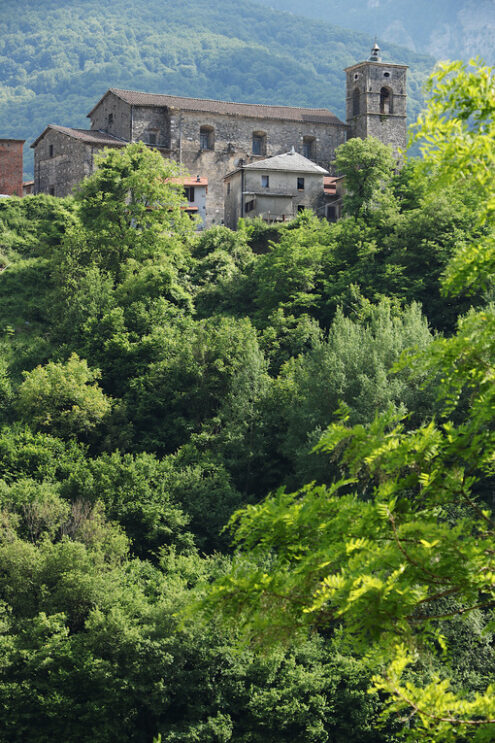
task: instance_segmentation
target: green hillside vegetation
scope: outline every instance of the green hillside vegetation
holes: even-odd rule
[[[0,38],[0,131],[2,136],[25,138],[30,144],[49,123],[87,128],[86,114],[110,86],[196,97],[314,107],[327,107],[344,118],[345,93],[343,67],[368,57],[371,44],[370,37],[323,23],[294,18],[290,15],[265,8],[250,2],[235,6],[228,0],[188,0],[178,3],[167,0],[114,0],[107,4],[89,0],[48,0],[39,6],[26,0],[3,0],[2,5],[2,32]],[[411,65],[409,80],[409,115],[414,120],[421,106],[421,85],[434,61],[390,44],[386,54],[390,60]],[[32,171],[32,152],[27,148],[25,154],[25,173]]]
[[[346,217],[334,225],[305,212],[281,227],[241,222],[236,233],[218,225],[197,235],[180,208],[183,195],[167,182],[176,166],[140,143],[107,154],[76,196],[62,200],[43,195],[0,202],[0,697],[0,740],[12,743],[76,740],[80,742],[165,743],[395,743],[411,731],[415,741],[488,741],[470,733],[439,736],[400,702],[386,713],[390,689],[383,680],[379,695],[366,691],[385,660],[368,651],[380,629],[370,592],[357,590],[351,637],[344,635],[345,621],[303,621],[303,636],[293,632],[300,603],[286,604],[277,592],[266,600],[260,618],[250,600],[266,587],[270,563],[275,581],[294,558],[305,569],[322,535],[335,537],[331,547],[359,555],[367,547],[341,538],[342,519],[378,529],[373,497],[375,485],[390,482],[361,469],[366,457],[357,449],[358,463],[313,448],[345,407],[348,423],[364,447],[370,423],[378,447],[400,417],[402,437],[413,459],[433,418],[445,415],[442,359],[470,347],[491,381],[492,319],[475,346],[472,327],[492,315],[490,279],[450,298],[442,292],[442,274],[459,259],[458,247],[492,244],[492,218],[486,218],[483,181],[439,185],[414,161],[396,175],[388,149],[376,141],[351,140],[338,150],[339,167],[354,185],[345,202]],[[441,679],[450,679],[454,692],[483,693],[495,673],[489,602],[440,625],[441,637],[426,633],[407,675],[413,689],[432,682],[431,702],[443,716]],[[216,602],[208,620],[197,609],[215,578],[217,587],[239,579],[238,569],[252,565],[236,558],[225,524],[239,510],[240,539],[261,540],[261,577],[236,587],[222,611],[234,614],[234,627],[222,623]],[[467,450],[458,449],[451,427],[452,459],[475,454],[483,433],[472,427],[468,397],[478,380],[467,361],[458,378],[452,422],[466,432]],[[477,539],[467,506],[449,502],[439,521],[451,566],[453,548]],[[261,656],[241,635],[240,619],[251,604],[254,641],[285,638],[283,646]],[[490,518],[492,467],[489,456],[472,495],[483,518]],[[326,497],[347,467],[358,467],[359,496],[353,497],[346,483],[340,496]],[[303,507],[297,536],[290,508],[300,501],[279,488],[308,493],[315,510]],[[438,362],[412,369],[402,356],[410,348]],[[435,614],[456,614],[453,596],[440,592]],[[411,474],[402,507],[422,502]],[[492,436],[492,403],[480,417],[487,436]],[[305,559],[290,550],[306,539],[312,543]],[[303,601],[311,579],[290,585]],[[489,582],[491,573],[468,564],[472,576]],[[405,584],[404,612],[419,596]],[[388,603],[382,619],[387,632],[395,617]],[[435,549],[428,531],[418,549]],[[475,703],[473,715],[484,717],[489,706]],[[464,578],[463,561],[456,560],[456,574]]]

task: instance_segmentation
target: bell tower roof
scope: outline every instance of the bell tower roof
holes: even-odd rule
[[[380,54],[380,48],[377,43],[376,40],[370,54],[369,61],[374,62],[381,62],[382,60]]]

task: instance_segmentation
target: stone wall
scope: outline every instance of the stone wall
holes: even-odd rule
[[[346,69],[346,118],[350,128],[351,136],[364,139],[370,136],[377,138],[384,143],[391,145],[396,153],[405,148],[407,140],[407,97],[406,84],[407,66],[396,65],[367,61]],[[383,87],[389,90],[392,110],[381,111],[381,91]],[[359,91],[359,114],[355,110],[355,91]]]
[[[23,148],[24,140],[4,139],[0,139],[0,194],[7,195],[12,195],[23,196]]]
[[[93,110],[89,115],[91,123],[91,129],[103,131],[126,141],[130,140],[132,134],[131,119],[131,107],[110,91]]]
[[[323,176],[317,173],[281,171],[266,169],[249,170],[249,168],[236,171],[226,180],[225,189],[225,224],[232,229],[236,229],[238,220],[242,216],[247,218],[262,217],[267,220],[289,220],[298,214],[298,207],[310,208],[324,217],[324,203]],[[250,212],[245,212],[245,203],[254,200],[254,207]],[[263,176],[269,176],[269,186],[264,188],[261,181]],[[304,178],[304,189],[298,189],[298,178]]]
[[[60,197],[70,195],[74,187],[78,185],[80,181],[93,171],[93,150],[92,146],[53,129],[48,129],[46,133],[37,144],[35,154],[35,192],[51,194]]]
[[[223,177],[238,166],[240,159],[247,163],[290,151],[292,147],[298,152],[303,153],[304,137],[313,137],[312,160],[327,169],[333,159],[336,147],[347,140],[347,126],[339,125],[294,122],[269,119],[262,120],[246,117],[199,113],[187,111],[172,111],[170,115],[170,151],[167,155],[182,163],[191,174],[204,176],[209,178],[208,203],[208,225],[219,223],[224,220],[224,198]],[[210,127],[212,149],[200,149],[200,127]],[[264,154],[253,155],[253,135],[264,136]]]

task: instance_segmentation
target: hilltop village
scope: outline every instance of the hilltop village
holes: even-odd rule
[[[34,193],[45,193],[61,197],[68,195],[87,176],[93,172],[95,155],[104,148],[120,148],[131,142],[141,141],[181,164],[191,176],[182,178],[189,213],[198,215],[201,228],[223,223],[234,230],[240,217],[260,217],[269,222],[287,221],[304,208],[311,208],[320,216],[335,221],[340,215],[342,185],[337,173],[330,171],[336,148],[350,138],[372,136],[393,147],[396,153],[406,145],[406,66],[382,62],[379,47],[375,44],[367,61],[357,63],[346,69],[346,122],[342,121],[329,110],[218,101],[139,92],[110,88],[88,114],[90,129],[79,129],[53,124],[48,125],[31,146],[34,150]],[[0,193],[9,192],[0,182]],[[19,194],[19,185],[11,192]]]

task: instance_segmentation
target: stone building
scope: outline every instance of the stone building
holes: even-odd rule
[[[225,176],[225,224],[232,229],[236,228],[239,218],[249,218],[260,217],[269,223],[290,220],[300,211],[307,208],[323,215],[325,205],[324,176],[328,176],[328,171],[292,149],[290,152],[240,166]]]
[[[32,145],[35,151],[35,193],[44,192],[60,196],[70,194],[75,186],[94,169],[94,153],[105,147],[121,147],[128,143],[140,140],[183,165],[191,175],[198,174],[209,181],[206,208],[206,226],[224,221],[223,177],[238,168],[240,162],[245,165],[288,152],[291,148],[324,169],[331,167],[336,148],[351,136],[375,136],[396,148],[406,142],[405,89],[406,67],[399,65],[383,65],[374,49],[375,57],[347,69],[347,124],[327,109],[312,109],[286,106],[239,103],[154,94],[112,88],[108,90],[89,113],[90,129],[84,130],[52,125],[48,126]]]
[[[103,132],[77,129],[49,124],[31,146],[35,149],[34,168],[34,193],[45,193],[61,197],[71,194],[74,187],[94,171],[94,155],[106,147],[124,147],[127,143]]]
[[[407,98],[406,83],[407,66],[383,63],[381,59],[379,46],[375,43],[369,60],[346,68],[346,119],[349,126],[349,136],[363,139],[373,137],[393,147],[396,154],[405,149],[407,140],[406,113]]]
[[[23,196],[23,147],[25,140],[2,138],[0,141],[0,196]]]

